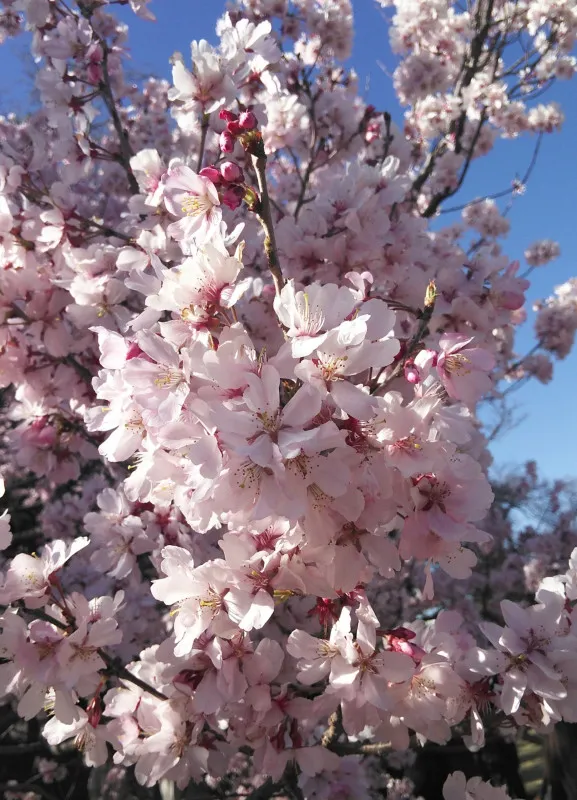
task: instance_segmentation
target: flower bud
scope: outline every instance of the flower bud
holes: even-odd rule
[[[236,183],[243,180],[243,171],[237,164],[231,161],[225,161],[220,166],[220,175],[226,182]]]
[[[424,304],[425,308],[430,308],[434,306],[437,294],[435,282],[432,279],[428,284],[425,295]]]
[[[227,124],[227,131],[235,138],[239,136],[244,132],[240,125],[238,121],[233,121]]]
[[[228,123],[238,120],[238,115],[229,110],[223,109],[219,113],[219,118],[226,121]]]
[[[421,381],[421,377],[418,369],[412,360],[405,362],[404,369],[404,374],[405,378],[409,383],[416,384]]]
[[[241,128],[248,131],[253,130],[257,128],[258,123],[257,119],[255,115],[252,111],[244,111],[240,116],[238,121]]]
[[[199,175],[208,179],[214,184],[217,185],[221,182],[221,174],[217,168],[213,166],[209,166],[202,169],[199,173]]]
[[[234,138],[227,129],[220,134],[219,143],[221,151],[225,153],[229,153],[233,152],[235,144]]]
[[[96,694],[89,703],[86,710],[89,724],[94,728],[96,728],[100,722],[103,711],[102,702],[99,694]]]
[[[238,185],[228,187],[222,195],[221,200],[222,203],[232,210],[234,210],[239,207],[242,202],[244,195],[244,188]]]
[[[256,210],[259,203],[259,199],[257,194],[251,187],[245,186],[244,189],[244,200],[246,203],[249,210],[254,211]]]

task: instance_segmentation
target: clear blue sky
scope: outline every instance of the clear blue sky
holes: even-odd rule
[[[533,346],[531,301],[550,295],[554,286],[577,274],[577,206],[575,199],[577,184],[577,81],[557,84],[546,97],[561,104],[567,117],[563,132],[545,138],[538,161],[525,195],[517,199],[509,216],[512,226],[505,249],[509,257],[521,259],[527,245],[539,238],[551,238],[561,243],[562,257],[555,262],[532,273],[529,294],[528,323],[518,332],[518,353],[527,352]],[[555,367],[555,381],[545,387],[533,382],[515,394],[518,414],[525,417],[522,423],[493,445],[493,453],[498,464],[515,464],[530,459],[536,459],[543,474],[553,478],[577,475],[577,420],[575,395],[577,387],[577,351]],[[189,60],[191,40],[204,38],[215,43],[214,23],[225,7],[224,0],[153,0],[150,7],[157,16],[157,23],[142,22],[124,8],[119,13],[129,24],[132,65],[137,72],[170,78],[169,57],[178,50]],[[382,110],[389,110],[398,123],[403,117],[395,99],[390,78],[396,62],[389,48],[384,12],[371,0],[352,0],[357,27],[351,64],[359,76],[359,84],[366,99]],[[514,177],[525,172],[533,151],[534,138],[526,137],[512,142],[501,142],[490,156],[481,160],[470,172],[464,195],[459,196],[460,202],[507,188]],[[29,96],[25,81],[20,81],[26,44],[20,37],[0,47],[0,108],[4,114],[11,109],[25,111]]]

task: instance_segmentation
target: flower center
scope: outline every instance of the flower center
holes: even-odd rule
[[[314,334],[321,330],[325,320],[325,316],[321,309],[316,306],[310,307],[308,294],[304,292],[301,300],[297,304],[297,310],[301,318],[300,331],[300,335],[309,335]]]
[[[181,373],[173,370],[168,369],[161,373],[154,381],[154,385],[160,388],[176,387],[183,381],[183,377]]]
[[[468,366],[471,362],[469,358],[461,354],[454,354],[449,356],[445,360],[444,365],[447,372],[454,374],[460,377],[465,375],[470,374],[471,370]]]
[[[182,200],[182,213],[187,216],[197,216],[204,213],[209,209],[210,205],[205,199],[195,195],[189,195]]]

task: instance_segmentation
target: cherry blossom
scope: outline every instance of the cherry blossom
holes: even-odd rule
[[[66,794],[79,763],[98,768],[106,795],[133,793],[127,782],[207,796],[344,798],[403,797],[413,791],[405,770],[415,747],[459,737],[474,750],[493,735],[494,721],[545,732],[560,720],[577,721],[577,537],[571,487],[541,483],[535,463],[500,484],[490,470],[492,433],[484,409],[506,408],[509,390],[534,378],[546,384],[571,350],[577,330],[577,283],[569,278],[535,306],[535,347],[516,352],[532,270],[558,257],[560,246],[546,237],[524,245],[525,272],[507,242],[512,214],[531,178],[506,177],[507,190],[472,199],[466,186],[472,160],[488,158],[499,140],[525,138],[536,146],[563,123],[563,110],[543,94],[556,80],[574,77],[577,21],[569,0],[528,0],[509,14],[507,4],[380,1],[394,10],[384,24],[395,60],[392,83],[403,109],[395,114],[367,103],[351,65],[355,11],[350,0],[231,0],[212,41],[193,41],[190,59],[174,54],[171,82],[128,70],[130,14],[152,22],[154,2],[63,2],[3,0],[0,41],[26,31],[38,101],[28,113],[0,117],[0,384],[2,391],[0,559],[0,700],[31,725],[10,726],[8,737],[41,731],[50,748],[72,739],[82,756],[67,754]],[[504,790],[455,772],[444,785],[445,800],[506,798]],[[547,502],[539,526],[519,520],[538,496]],[[47,784],[59,771],[37,764]]]

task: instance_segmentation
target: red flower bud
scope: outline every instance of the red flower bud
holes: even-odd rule
[[[208,178],[213,184],[218,185],[221,181],[221,174],[217,168],[213,166],[209,166],[202,169],[199,173],[200,176]]]
[[[239,124],[241,128],[248,131],[253,130],[257,128],[258,123],[257,119],[255,115],[252,111],[245,111],[240,115],[239,120]]]
[[[98,727],[102,716],[103,710],[102,702],[99,694],[97,692],[88,705],[86,710],[89,724],[94,728]]]
[[[233,121],[238,120],[238,115],[226,109],[222,109],[219,113],[219,118],[226,121],[228,123]]]
[[[421,377],[418,369],[412,360],[406,362],[404,366],[404,374],[405,378],[409,383],[416,384],[421,381]]]
[[[237,121],[232,121],[227,124],[227,130],[229,134],[236,138],[242,134],[243,130]]]
[[[221,151],[225,153],[229,153],[233,152],[235,143],[234,137],[230,133],[229,131],[225,130],[220,134],[219,143]]]
[[[239,207],[242,202],[244,195],[244,188],[238,185],[234,186],[234,185],[227,188],[221,197],[221,202],[232,210],[234,210]]]
[[[225,161],[220,166],[220,174],[225,181],[233,183],[237,183],[243,180],[243,171],[236,163],[229,161]]]

